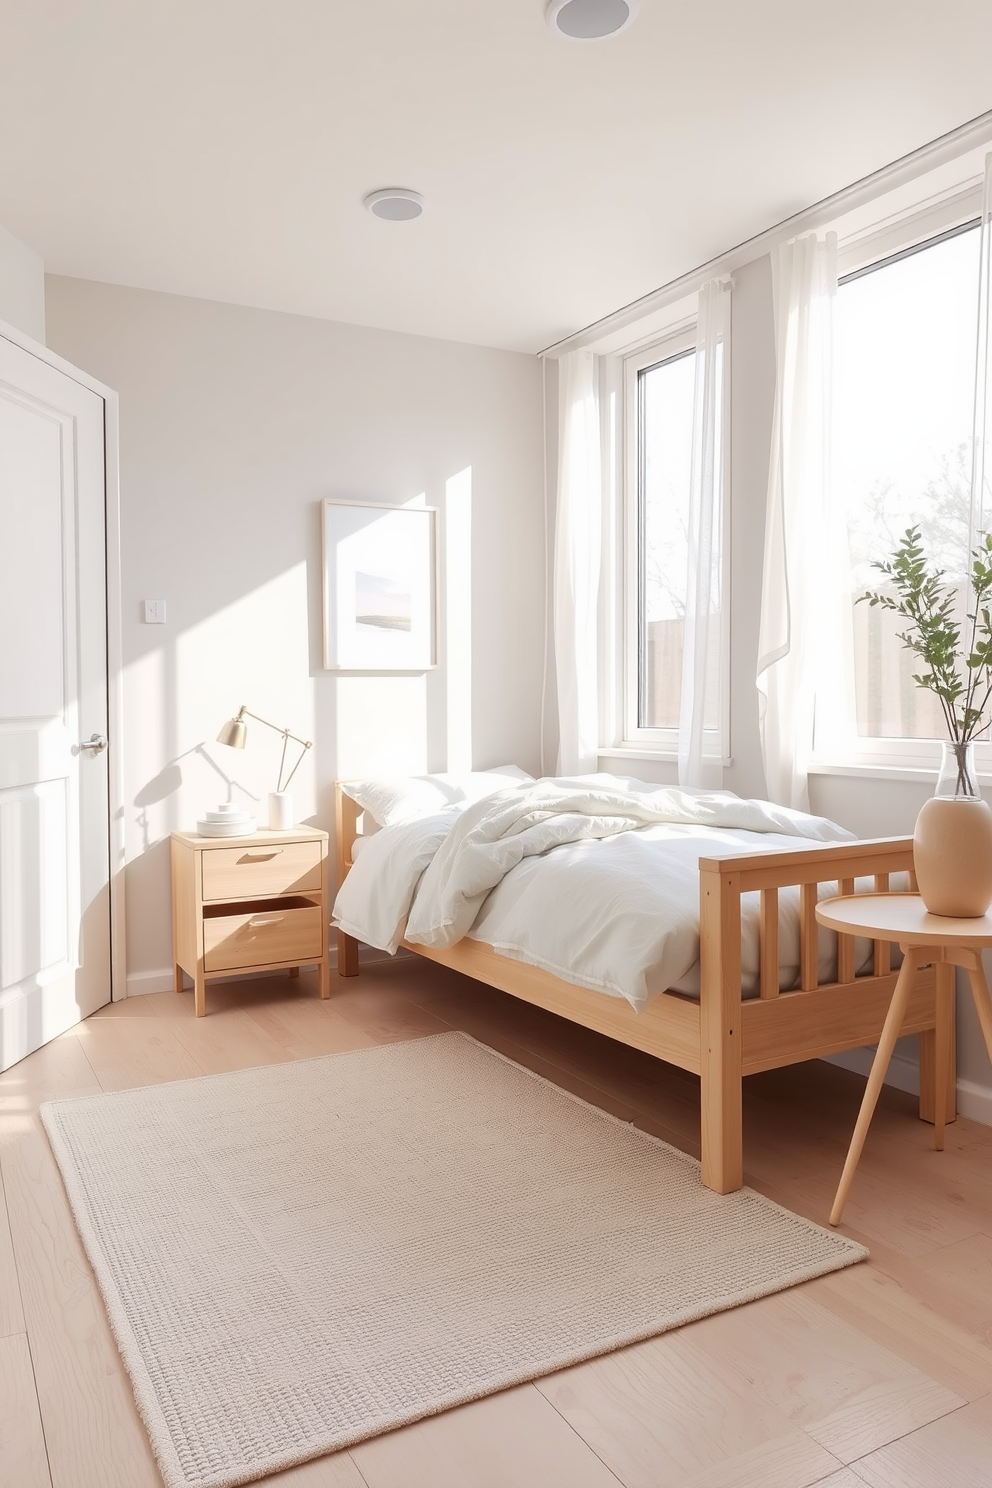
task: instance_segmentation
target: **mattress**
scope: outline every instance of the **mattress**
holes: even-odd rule
[[[665,822],[595,840],[569,842],[516,863],[485,898],[467,934],[509,958],[537,966],[575,984],[623,998],[639,1011],[663,991],[691,998],[699,997],[699,858],[726,852],[796,850],[796,835]],[[362,842],[335,906],[335,921],[347,934],[391,952],[397,950],[424,874],[454,826],[459,813],[447,811],[414,823],[384,828]],[[779,985],[783,991],[799,985],[799,889],[780,890]],[[746,998],[758,995],[760,895],[750,893],[742,898],[742,993]],[[834,932],[819,928],[819,976],[824,983],[836,977],[837,940]],[[859,940],[855,948],[858,972],[871,970],[872,943]],[[836,883],[819,886],[821,899],[840,892]],[[873,880],[858,881],[858,890],[871,890]],[[904,875],[892,888],[909,888]]]

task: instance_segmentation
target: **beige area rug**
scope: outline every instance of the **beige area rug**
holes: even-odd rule
[[[42,1106],[42,1115],[164,1478],[171,1488],[213,1488],[240,1483],[858,1261],[868,1252],[747,1190],[721,1198],[701,1186],[697,1163],[669,1146],[599,1111],[458,1032],[415,1041]]]

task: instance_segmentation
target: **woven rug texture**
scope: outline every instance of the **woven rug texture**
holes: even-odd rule
[[[238,1484],[856,1262],[868,1252],[746,1189],[723,1198],[702,1187],[696,1160],[583,1102],[462,1034],[454,1032],[404,1043],[45,1105],[41,1113],[157,1458],[168,1488],[218,1488]]]

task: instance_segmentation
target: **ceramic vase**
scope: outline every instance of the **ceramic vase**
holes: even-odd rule
[[[270,829],[277,830],[289,830],[294,824],[293,802],[291,793],[284,791],[270,793],[268,799],[268,824]]]
[[[952,741],[943,743],[941,768],[934,797],[927,801],[919,813],[914,834],[914,863],[920,894],[929,913],[947,917],[968,918],[983,916],[992,904],[992,812],[979,793],[971,744],[960,744]]]

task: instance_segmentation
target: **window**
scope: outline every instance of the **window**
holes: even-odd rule
[[[933,740],[944,736],[944,727],[937,702],[912,681],[915,659],[896,638],[902,626],[892,614],[856,602],[866,588],[881,588],[882,578],[871,562],[889,555],[909,525],[919,524],[929,553],[963,594],[968,545],[975,354],[978,301],[979,230],[972,223],[841,280],[836,313],[833,489],[847,519],[854,662],[851,728],[869,754],[871,739]]]
[[[695,350],[688,350],[637,372],[637,658],[636,720],[638,729],[679,729],[684,621],[686,603],[688,522],[695,363]]]
[[[625,479],[625,607],[622,726],[615,732],[627,746],[664,756],[674,755],[678,742],[689,570],[690,488],[692,469],[697,361],[694,329],[684,329],[660,345],[626,358],[624,398],[626,434]],[[704,722],[705,754],[716,761],[728,753],[722,725],[727,681],[721,667],[725,659],[727,617],[719,599],[725,552],[726,509],[722,535],[717,539],[711,585],[713,623],[695,631],[706,648]],[[722,433],[725,410],[721,400],[716,420],[715,466],[723,479]],[[724,398],[722,342],[715,353],[720,400]]]

